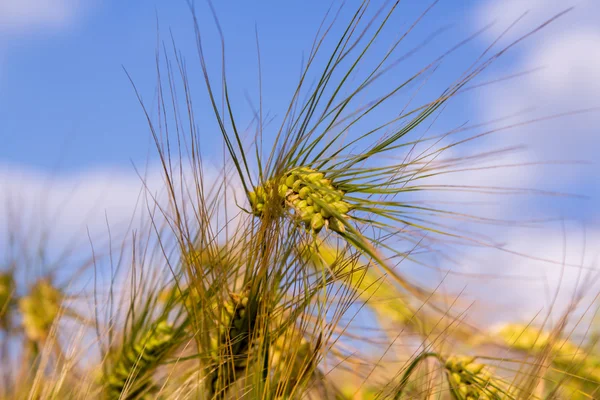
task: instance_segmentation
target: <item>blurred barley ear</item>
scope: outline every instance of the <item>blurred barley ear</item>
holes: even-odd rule
[[[0,273],[0,331],[9,331],[12,326],[12,315],[13,307],[16,302],[16,286],[14,278],[14,273],[10,271]]]
[[[311,379],[315,376],[318,368],[317,361],[321,343],[319,339],[315,342],[307,340],[302,333],[297,327],[291,327],[288,331],[281,335],[272,347],[271,368],[273,372],[273,382],[274,398],[290,398],[295,394],[297,396],[301,395]]]
[[[23,328],[26,340],[26,350],[23,355],[27,359],[35,366],[40,366],[44,364],[46,359],[50,359],[50,351],[55,357],[54,361],[57,365],[64,362],[64,357],[60,335],[61,334],[60,323],[64,316],[79,318],[78,314],[65,307],[65,301],[67,297],[63,290],[54,285],[49,278],[41,278],[31,286],[28,294],[19,298],[18,303]]]
[[[257,298],[250,298],[250,289],[240,293],[230,293],[230,298],[221,309],[221,320],[217,323],[218,332],[212,352],[215,365],[214,371],[209,376],[209,397],[224,398],[229,387],[237,378],[243,376],[251,360],[249,358],[253,353],[253,341],[257,340],[254,328],[258,320],[259,302]]]
[[[131,343],[122,349],[119,357],[113,369],[106,378],[107,398],[117,400],[117,399],[130,400],[146,398],[156,389],[152,380],[152,374],[158,367],[160,363],[173,348],[176,343],[174,339],[175,333],[173,326],[166,321],[160,321],[155,324],[140,338],[135,343]]]
[[[562,336],[560,330],[544,330],[537,326],[515,323],[510,323],[501,326],[492,331],[488,340],[498,343],[526,356],[525,360],[526,364],[520,368],[521,372],[518,378],[533,387],[538,386],[545,396],[553,396],[561,394],[574,399],[585,399],[595,395],[600,387],[600,359],[597,354],[588,352],[584,347]]]
[[[331,273],[335,279],[356,293],[357,300],[365,303],[376,315],[381,326],[408,327],[413,332],[432,338],[442,334],[463,340],[471,337],[473,333],[471,328],[445,314],[437,313],[426,304],[419,306],[415,305],[412,297],[392,283],[387,276],[377,269],[369,267],[367,262],[361,262],[364,258],[362,253],[354,251],[352,246],[336,246],[325,241],[319,242],[307,243],[300,253],[319,271],[325,273]],[[430,296],[435,297],[432,292]]]

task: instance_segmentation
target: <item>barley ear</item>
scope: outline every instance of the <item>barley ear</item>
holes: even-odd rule
[[[169,351],[173,348],[175,331],[172,325],[165,321],[159,321],[137,341],[128,345],[122,351],[113,369],[106,379],[107,398],[111,400],[116,399],[128,400],[141,399],[153,389],[152,374]]]
[[[500,383],[487,369],[484,364],[476,363],[474,357],[460,356],[451,356],[444,362],[444,367],[452,398],[456,400],[473,400],[477,399],[486,400],[490,399],[499,400],[512,398],[509,394],[505,392]]]
[[[31,341],[36,343],[41,342],[49,337],[52,326],[58,319],[64,295],[46,279],[42,279],[32,286],[29,294],[19,299],[19,308],[22,315],[22,322],[27,338]]]
[[[210,397],[223,398],[231,384],[244,373],[248,364],[254,332],[254,326],[256,322],[258,306],[256,300],[250,299],[248,289],[240,293],[229,293],[230,298],[220,309],[220,320],[215,322],[218,329],[211,354],[215,365],[208,377]]]
[[[12,272],[0,273],[0,330],[8,331],[11,327],[12,319],[12,314],[11,313],[13,305],[15,302],[15,280]]]
[[[281,178],[271,180],[259,187],[249,195],[250,202],[254,215],[261,216],[267,206],[273,204],[281,209],[280,211],[288,210],[298,222],[304,226],[309,232],[319,233],[323,227],[339,232],[345,231],[344,223],[339,220],[350,218],[347,214],[354,207],[344,199],[345,192],[336,187],[333,181],[325,177],[324,173],[305,167],[299,167],[284,173]]]

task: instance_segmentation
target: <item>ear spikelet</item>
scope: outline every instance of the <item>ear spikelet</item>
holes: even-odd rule
[[[293,210],[294,215],[303,223],[308,230],[317,233],[325,226],[336,232],[345,232],[345,227],[342,220],[349,218],[347,213],[352,210],[352,205],[344,200],[345,192],[336,188],[333,182],[325,177],[323,173],[305,167],[301,167],[288,172],[280,179],[278,186],[269,181],[264,186],[259,186],[249,196],[253,214],[261,217],[265,206],[274,198],[275,192],[277,199],[276,204],[281,204],[282,209],[287,208]]]
[[[107,379],[108,398],[112,400],[121,399],[133,400],[134,399],[140,399],[152,389],[151,373],[153,372],[167,352],[172,346],[174,334],[173,326],[164,320],[155,325],[153,329],[147,331],[141,339],[124,350],[115,367]]]
[[[23,318],[22,322],[27,338],[33,342],[37,342],[45,340],[48,336],[52,327],[59,315],[63,296],[61,292],[56,288],[47,280],[43,279],[34,284],[31,289],[29,294],[19,300],[19,308]]]
[[[502,392],[499,388],[498,383],[488,371],[484,364],[474,363],[475,357],[453,356],[447,359],[444,366],[451,391],[452,398],[456,400],[498,400],[502,399]]]

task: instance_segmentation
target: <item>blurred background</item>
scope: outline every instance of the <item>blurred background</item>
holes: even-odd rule
[[[484,168],[433,178],[432,182],[455,185],[532,188],[539,192],[491,198],[468,192],[440,192],[429,195],[464,202],[470,212],[506,221],[531,220],[548,222],[520,225],[509,223],[480,226],[477,231],[494,239],[500,249],[474,247],[451,250],[452,262],[440,261],[435,276],[444,276],[444,269],[459,273],[450,275],[446,283],[484,306],[472,309],[492,322],[530,317],[547,310],[557,289],[563,305],[596,267],[600,248],[600,166],[597,161],[600,145],[600,112],[588,111],[600,104],[600,3],[595,1],[530,0],[439,1],[406,39],[406,51],[427,39],[427,45],[392,72],[395,76],[413,73],[462,40],[480,32],[441,65],[424,86],[423,93],[438,94],[498,38],[505,45],[569,7],[576,7],[505,54],[472,84],[490,83],[460,94],[445,111],[433,130],[441,134],[464,124],[488,124],[489,129],[517,125],[483,137],[452,153],[452,157],[516,146],[523,146],[492,161]],[[23,226],[31,242],[46,240],[51,253],[75,245],[83,252],[89,252],[90,240],[105,235],[109,226],[117,239],[120,227],[129,223],[138,205],[142,174],[150,190],[160,190],[162,179],[147,121],[134,89],[134,84],[152,117],[156,117],[156,49],[173,54],[173,42],[185,59],[193,90],[197,124],[202,132],[206,166],[217,174],[223,152],[201,76],[190,9],[185,1],[41,0],[0,0],[0,249],[10,248],[11,230]],[[274,119],[285,112],[317,29],[330,3],[317,0],[283,2],[271,0],[256,2],[215,2],[215,10],[226,39],[226,72],[237,119],[250,125],[259,98],[257,40],[260,47],[263,107]],[[200,0],[196,8],[210,70],[219,73],[221,44],[210,7]],[[407,1],[377,45],[381,53],[428,7],[420,1]],[[358,2],[350,0],[339,18],[349,18]],[[432,287],[431,275],[424,271],[422,279]],[[504,36],[503,32],[518,19],[518,23]],[[42,238],[40,227],[51,233]],[[518,124],[539,119],[535,124]]]

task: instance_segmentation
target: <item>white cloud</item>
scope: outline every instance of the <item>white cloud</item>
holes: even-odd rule
[[[538,313],[544,316],[549,312],[554,294],[558,291],[554,317],[565,311],[575,291],[586,285],[593,285],[578,310],[583,310],[600,290],[600,281],[593,281],[588,274],[591,270],[595,278],[600,270],[600,226],[592,215],[581,210],[597,213],[592,201],[584,204],[583,200],[571,199],[568,205],[581,221],[575,223],[567,221],[564,233],[560,224],[517,225],[511,224],[496,226],[455,223],[457,229],[473,230],[479,238],[493,240],[500,248],[481,248],[474,247],[450,249],[449,255],[456,263],[444,263],[439,266],[442,270],[451,269],[464,274],[451,274],[445,281],[455,294],[467,285],[465,301],[477,300],[472,312],[473,320],[481,324],[522,319],[526,322]],[[537,72],[484,87],[473,98],[474,112],[480,115],[479,121],[491,121],[535,107],[532,112],[484,127],[476,133],[541,117],[600,106],[600,54],[593,49],[600,49],[600,3],[581,2],[579,8],[524,42],[518,48],[504,55],[502,68],[492,69],[495,75],[485,77],[491,79],[541,67]],[[598,184],[599,164],[582,166],[539,164],[539,162],[584,160],[596,162],[600,146],[600,111],[574,116],[567,116],[499,131],[473,142],[473,146],[459,146],[446,152],[438,160],[468,156],[473,152],[483,152],[520,145],[527,146],[526,150],[503,155],[480,164],[466,163],[475,169],[428,178],[423,184],[467,185],[473,187],[495,187],[534,188],[587,195],[600,194]],[[433,202],[457,202],[454,209],[468,214],[508,221],[515,220],[563,217],[558,213],[565,204],[550,196],[504,196],[458,192],[416,193]],[[476,26],[498,18],[498,24],[483,37],[486,46],[527,9],[532,10],[505,42],[513,40],[570,5],[562,1],[548,0],[494,0],[485,2],[477,11]],[[507,164],[519,167],[480,169],[475,168]]]
[[[515,196],[460,191],[417,193],[418,198],[444,209],[503,222],[499,224],[490,223],[476,224],[460,218],[456,221],[444,221],[460,232],[465,231],[468,237],[489,245],[453,246],[444,249],[447,258],[435,265],[443,271],[439,278],[444,280],[444,286],[451,293],[459,293],[465,288],[462,306],[477,301],[468,314],[478,326],[520,319],[527,322],[538,313],[544,316],[551,311],[550,307],[554,294],[558,291],[556,305],[552,312],[555,318],[565,311],[575,292],[588,284],[586,297],[578,308],[579,312],[588,306],[591,299],[600,292],[600,282],[588,278],[600,276],[600,227],[591,220],[576,221],[566,220],[564,232],[560,221],[551,222],[542,220],[559,218],[561,214],[553,214],[544,206],[553,201],[551,196],[537,196],[527,192]],[[513,168],[475,169],[431,177],[422,183],[429,185],[465,185],[473,187],[536,187],[540,176],[551,181],[557,177],[543,166],[520,166]],[[532,160],[529,152],[514,152],[476,166],[518,165]],[[455,151],[444,155],[449,158],[461,155]],[[427,284],[431,286],[437,283],[434,276]],[[451,270],[449,277],[444,274],[445,270]],[[576,199],[572,204],[577,207]]]
[[[566,223],[564,230],[561,224],[545,225],[537,229],[530,228],[524,229],[513,228],[496,231],[496,237],[502,237],[505,241],[504,251],[492,248],[476,250],[469,253],[462,262],[461,272],[472,273],[472,277],[453,277],[456,286],[467,286],[466,293],[480,301],[475,308],[481,321],[495,322],[508,321],[518,318],[527,321],[538,315],[546,316],[550,312],[554,296],[558,295],[552,313],[555,318],[565,312],[575,294],[585,293],[584,299],[579,305],[579,311],[587,307],[594,297],[600,293],[600,266],[597,262],[600,255],[600,229],[583,229],[581,225]]]
[[[474,23],[478,28],[490,23],[494,23],[486,32],[487,39],[495,39],[511,25],[516,22],[515,26],[511,28],[505,38],[514,40],[562,12],[574,7],[554,22],[544,28],[543,35],[560,34],[569,26],[588,26],[592,27],[596,26],[600,12],[600,4],[595,0],[488,0],[480,2],[473,15]]]
[[[467,285],[467,293],[479,302],[474,312],[477,321],[500,322],[522,318],[526,321],[539,312],[544,315],[548,314],[554,293],[558,290],[557,306],[554,315],[564,312],[575,291],[586,284],[594,284],[582,306],[587,306],[591,298],[599,292],[600,285],[585,274],[600,269],[596,259],[600,254],[600,226],[594,225],[593,215],[578,224],[567,223],[565,231],[558,225],[545,224],[536,228],[511,226],[497,227],[487,226],[477,231],[502,244],[502,249],[468,249],[461,254],[457,270],[474,275],[470,277],[456,275],[450,279],[454,289]],[[594,50],[600,48],[600,2],[584,1],[573,11],[522,44],[517,51],[508,53],[505,57],[510,57],[510,67],[495,71],[493,78],[541,67],[537,72],[481,89],[475,103],[482,120],[491,120],[516,113],[533,106],[536,110],[518,119],[525,120],[593,107],[600,107],[600,55]],[[522,144],[528,146],[528,151],[505,156],[488,164],[514,164],[553,160],[581,160],[596,161],[600,145],[600,112],[559,118],[498,132],[479,141],[480,149],[488,150]],[[548,190],[565,191],[587,194],[598,190],[597,181],[600,168],[597,164],[582,167],[544,166],[469,171],[436,177],[448,184],[482,186],[536,187]],[[499,22],[483,37],[487,45],[526,10],[531,11],[506,41],[513,39],[572,4],[557,0],[494,0],[486,2],[477,9],[475,25],[494,20]],[[484,216],[505,219],[523,217],[540,217],[540,211],[548,212],[551,199],[532,196],[513,198],[488,196],[488,200],[496,200],[495,208],[469,206],[469,212],[484,211]],[[467,201],[484,200],[480,195],[444,193],[444,200]],[[485,274],[511,277],[498,279]],[[571,203],[574,209],[579,203]]]
[[[502,71],[503,75],[538,68],[543,69],[522,77],[485,89],[480,103],[487,120],[535,106],[539,111],[531,117],[555,114],[600,106],[600,54],[596,49],[600,48],[600,6],[598,2],[585,1],[578,4],[575,10],[523,42],[520,50],[513,54],[513,67],[511,71]],[[516,140],[529,145],[546,158],[579,159],[595,160],[600,143],[600,135],[597,128],[600,124],[600,111],[573,117],[560,118],[549,122],[512,130],[510,134],[503,134],[501,140],[507,142]],[[498,30],[526,10],[531,10],[531,15],[520,24],[529,28],[550,17],[559,10],[567,7],[574,2],[532,0],[528,1],[503,1],[495,0],[482,7],[477,14],[481,20],[488,21],[501,16]],[[492,30],[487,41],[501,32]],[[523,32],[515,32],[514,37]]]
[[[545,41],[542,45],[532,51],[528,61],[531,67],[540,66],[545,68],[531,77],[533,82],[532,89],[537,87],[537,92],[553,102],[564,103],[571,101],[583,104],[590,102],[600,105],[600,52],[594,50],[600,48],[600,28],[596,29],[578,29]]]
[[[20,31],[41,28],[61,28],[67,26],[73,22],[80,12],[84,4],[81,0],[2,0],[0,3],[0,30],[9,31]]]
[[[499,202],[498,198],[489,192],[481,193],[476,190],[480,188],[525,188],[534,186],[531,173],[527,173],[528,167],[522,165],[532,160],[531,156],[527,151],[514,149],[506,152],[501,152],[499,148],[485,145],[467,152],[460,146],[445,149],[442,153],[429,167],[442,173],[428,177],[420,183],[425,185],[438,186],[448,185],[468,187],[472,189],[443,191],[443,200],[449,202],[487,203],[483,208],[489,210],[490,201]],[[500,151],[496,154],[487,156],[478,159],[472,159],[453,165],[453,160],[459,160],[463,157],[469,157],[492,151]],[[428,192],[416,192],[417,197],[421,199],[441,200],[438,192]],[[503,197],[500,202],[501,208],[496,212],[504,212],[516,197]],[[475,206],[470,206],[470,211],[474,212]]]
[[[146,173],[142,171],[144,183],[132,168],[104,168],[89,170],[75,174],[52,174],[21,166],[5,165],[0,168],[0,240],[12,228],[21,228],[30,230],[37,235],[46,229],[51,236],[52,241],[49,245],[65,246],[74,238],[82,245],[86,245],[88,229],[93,239],[105,238],[108,232],[107,219],[115,242],[119,244],[119,236],[124,233],[133,219],[133,228],[138,228],[143,223],[148,223],[148,214],[147,207],[153,208],[155,199],[161,207],[167,209],[169,204],[161,170],[158,166],[150,167]],[[219,171],[209,167],[204,169],[204,183],[207,189],[222,182]],[[230,217],[239,211],[231,196],[226,206]],[[179,195],[179,200],[185,199],[187,209],[191,209],[194,195]],[[189,171],[184,171],[184,178],[189,182]],[[236,187],[232,186],[238,199],[240,193]]]
[[[104,211],[110,220],[121,222],[125,221],[132,216],[142,186],[139,178],[132,173],[116,170],[104,170],[88,171],[84,173],[53,176],[48,173],[22,167],[4,166],[0,180],[2,205],[5,212],[1,214],[2,219],[9,219],[9,213],[14,213],[25,219],[25,223],[53,223],[52,229],[56,235],[85,234],[86,225],[96,234],[98,230],[105,229]],[[152,176],[149,181],[157,179]]]

